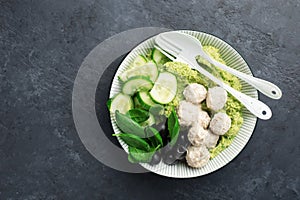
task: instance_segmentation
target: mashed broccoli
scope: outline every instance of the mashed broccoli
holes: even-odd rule
[[[166,115],[168,116],[173,106],[178,107],[179,103],[183,98],[183,91],[187,84],[192,83],[198,83],[203,85],[208,88],[215,86],[215,83],[211,81],[203,75],[197,71],[192,69],[186,64],[178,62],[168,62],[160,69],[176,74],[178,83],[177,93],[173,101],[166,105]],[[237,134],[243,122],[242,111],[242,104],[231,95],[229,93],[225,108],[226,112],[231,119],[232,120],[231,127],[225,135],[221,136],[216,147],[210,151],[211,157],[212,158],[216,157],[217,155],[231,144],[234,138]],[[234,76],[227,72],[213,66],[209,63],[201,58],[197,58],[198,62],[206,66],[205,68],[216,77],[220,78],[224,82],[228,84],[237,90],[241,90],[242,86],[238,78]],[[226,64],[222,58],[217,48],[210,46],[204,46],[204,50],[212,57],[221,63]],[[203,103],[202,108],[206,107],[205,103]]]

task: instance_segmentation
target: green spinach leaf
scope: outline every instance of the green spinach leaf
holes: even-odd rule
[[[149,144],[143,139],[133,134],[127,133],[122,133],[120,134],[113,134],[113,136],[117,136],[121,138],[128,146],[134,147],[142,150],[149,151],[150,151],[151,148]]]
[[[150,162],[155,152],[155,151],[153,148],[152,151],[146,151],[133,147],[129,146],[128,149],[129,151],[128,160],[133,163],[146,163]]]
[[[173,145],[176,143],[179,133],[180,129],[178,118],[176,113],[173,107],[170,115],[168,119],[168,128],[170,139],[171,139],[170,144]]]
[[[138,123],[140,123],[146,121],[149,117],[149,112],[148,112],[144,110],[135,108],[136,109],[132,109],[127,112],[127,115],[133,120]]]
[[[109,110],[110,110],[112,101],[112,98],[110,98],[106,103],[106,105],[108,109]]]
[[[121,130],[122,132],[127,133],[133,134],[141,138],[144,138],[145,136],[144,132],[144,128],[138,124],[138,123],[133,120],[128,116],[124,114],[121,113],[117,110],[115,113],[116,122],[118,126]]]
[[[163,146],[163,142],[162,138],[160,134],[155,128],[151,127],[150,128],[149,126],[145,128],[145,133],[146,137],[150,140],[151,144],[152,147],[154,148],[161,147]]]

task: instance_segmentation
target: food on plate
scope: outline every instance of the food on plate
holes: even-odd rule
[[[137,122],[130,118],[130,116],[120,113],[118,109],[116,112],[115,110],[115,116],[116,122],[118,126],[121,130],[124,133],[128,133],[136,135],[142,137],[144,136],[144,128]]]
[[[216,156],[223,150],[229,146],[239,130],[243,122],[242,111],[242,105],[232,96],[197,71],[192,69],[186,64],[179,62],[172,62],[159,51],[154,48],[146,55],[138,55],[132,62],[128,69],[118,74],[121,87],[121,91],[107,102],[108,108],[121,133],[112,134],[128,145],[128,161],[135,163],[148,163],[152,165],[158,164],[162,162],[169,165],[179,162],[185,162],[191,167],[196,168],[203,167],[208,161]],[[236,77],[211,65],[204,60],[198,59],[199,62],[210,67],[214,75],[220,78],[237,90],[241,90],[241,83]],[[222,59],[218,49],[210,46],[204,46],[203,49],[215,59],[222,63],[226,63]]]
[[[119,79],[124,82],[128,80],[129,78],[137,76],[144,76],[149,78],[152,82],[156,80],[158,75],[158,69],[155,63],[153,62],[146,62],[148,63],[144,63],[144,65],[139,66],[135,66],[138,64],[134,64],[135,67],[126,71],[119,76]]]
[[[209,149],[211,149],[215,147],[218,141],[219,137],[219,135],[213,134],[210,129],[205,129],[201,126],[198,124],[196,124],[196,125],[190,128],[188,132],[188,140],[190,141],[193,146],[199,146],[204,145]]]
[[[191,83],[193,84],[190,84],[184,89],[183,94],[186,100],[192,103],[197,104],[201,103],[206,97],[207,91],[205,87],[203,85],[195,83]]]
[[[220,112],[216,114],[215,114],[212,119],[210,123],[209,128],[214,134],[219,135],[224,135],[229,129],[231,125],[231,120],[229,116],[225,113]]]
[[[187,150],[186,160],[188,165],[194,168],[198,168],[202,167],[208,163],[210,157],[210,153],[209,152],[205,146],[200,146],[198,147],[194,146],[190,146]]]
[[[198,113],[198,115],[196,120],[197,120],[196,122],[200,124],[203,128],[207,128],[209,124],[211,119],[207,112],[202,110]]]
[[[219,139],[219,135],[213,134],[208,128],[205,140],[205,144],[208,149],[216,148],[214,147],[216,146]]]
[[[132,77],[125,82],[124,83],[122,88],[122,92],[123,94],[132,95],[137,92],[143,90],[148,90],[152,88],[153,87],[153,83],[152,82],[148,77],[144,76],[135,76],[133,77]]]
[[[192,145],[197,146],[205,145],[205,140],[207,136],[208,132],[207,134],[208,131],[203,128],[199,123],[197,123],[189,129],[188,134],[188,138]]]
[[[134,107],[133,102],[130,96],[122,93],[117,94],[114,98],[110,99],[107,103],[108,109],[109,107],[110,112],[114,113],[117,109],[118,111],[124,114],[128,111]]]
[[[190,126],[195,122],[198,120],[199,113],[201,112],[201,107],[198,105],[196,105],[187,101],[183,101],[185,100],[181,101],[180,102],[178,106],[177,112],[179,119],[180,126],[186,126],[186,127]]]
[[[223,88],[219,87],[208,88],[206,103],[208,108],[214,111],[217,111],[223,108],[224,107],[227,100],[227,92]]]
[[[134,60],[133,63],[133,67],[137,67],[145,65],[147,62],[147,58],[146,57],[142,55],[138,55]]]
[[[210,117],[207,112],[202,110],[200,104],[194,104],[187,101],[188,99],[180,101],[178,108],[179,119],[181,122],[180,124],[188,125],[188,139],[193,147],[201,147],[201,151],[212,149],[216,145],[220,135],[224,135],[229,129],[231,125],[231,120],[227,114],[221,112],[214,115],[212,121]],[[201,154],[192,153],[186,155],[186,160],[190,160],[186,163],[190,166],[196,168],[203,166],[207,162],[205,156],[196,158],[196,155],[200,156]],[[218,87],[214,87],[210,100],[215,103],[216,101],[219,107],[220,103],[220,98],[225,99],[227,99],[227,92],[225,98],[224,97],[223,90],[219,90]],[[190,84],[183,90],[186,91],[191,89]],[[218,110],[225,106],[226,100],[221,107],[217,109]],[[221,92],[220,96],[215,92],[216,90]],[[208,124],[211,129],[207,130]],[[212,97],[214,97],[218,100],[215,101]],[[211,109],[212,113],[216,110]],[[205,103],[208,104],[208,98]],[[200,102],[206,99],[204,98]],[[194,148],[192,152],[196,150]],[[211,89],[209,87],[209,92]],[[184,96],[186,99],[186,94]]]
[[[167,104],[171,102],[174,98],[176,96],[177,88],[177,80],[175,75],[171,73],[167,72],[161,72],[158,77],[153,87],[150,92],[150,95],[154,101],[160,104]]]

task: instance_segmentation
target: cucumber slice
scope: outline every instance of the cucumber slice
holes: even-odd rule
[[[175,75],[171,73],[167,72],[163,72],[159,74],[158,78],[155,83],[150,93],[151,96],[154,101],[159,103],[162,104],[166,104],[170,102],[175,98],[177,90],[177,80]]]
[[[128,80],[130,78],[136,76],[144,76],[149,77],[150,80],[154,82],[157,79],[158,75],[158,69],[155,63],[150,61],[142,66],[141,66],[134,68],[128,70],[122,73],[119,77],[120,80],[124,82]]]
[[[152,61],[153,59],[156,63],[160,63],[160,61],[165,57],[158,49],[154,48],[152,51],[151,55]]]
[[[137,67],[142,66],[147,63],[147,58],[146,57],[142,55],[138,55],[134,60],[133,63],[133,67]]]
[[[141,106],[146,109],[149,110],[151,106],[153,106],[157,104],[152,100],[150,94],[149,96],[149,92],[145,91],[140,91],[139,93],[138,91],[137,98]]]
[[[133,101],[132,100],[130,96],[125,94],[119,93],[113,98],[108,101],[109,102],[108,107],[109,105],[109,111],[113,113],[115,113],[116,110],[119,110],[120,113],[124,114],[126,113],[134,107]]]
[[[139,91],[142,90],[150,90],[153,86],[153,84],[151,80],[146,77],[142,76],[135,76],[127,80],[124,84],[122,88],[122,92],[125,94],[129,95],[133,95],[134,93]]]

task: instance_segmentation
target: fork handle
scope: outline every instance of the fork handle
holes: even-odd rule
[[[201,73],[213,81],[221,87],[231,94],[238,100],[253,114],[257,117],[264,120],[270,119],[272,115],[272,111],[271,110],[267,105],[260,101],[256,99],[242,93],[227,85],[204,69],[194,60],[193,61],[182,58],[180,58],[190,65],[192,66],[192,68],[196,69]]]
[[[221,81],[221,86],[218,82],[217,84],[224,88],[227,91],[231,94],[238,100],[253,114],[259,118],[265,120],[270,119],[272,115],[272,112],[270,108],[265,104],[263,102],[249,96],[243,93],[238,91],[226,84],[222,82]]]
[[[210,59],[206,59],[212,64],[236,76],[248,83],[265,95],[273,99],[280,99],[282,95],[282,92],[279,87],[278,87],[274,84],[265,80],[251,76],[236,70],[221,63],[213,59],[214,58],[208,58]]]

